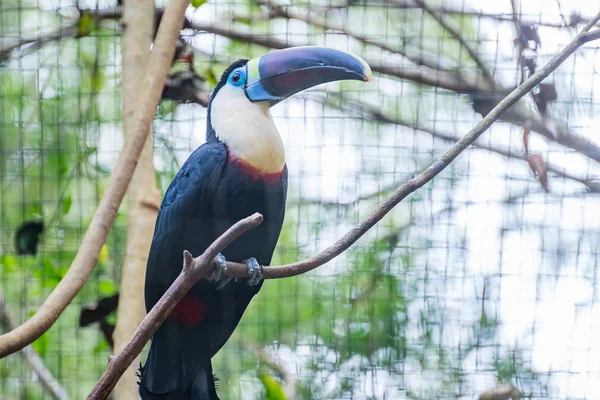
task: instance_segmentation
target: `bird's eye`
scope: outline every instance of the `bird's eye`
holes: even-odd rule
[[[243,71],[238,69],[232,72],[229,77],[229,83],[233,85],[238,87],[243,85],[245,80],[245,75]]]

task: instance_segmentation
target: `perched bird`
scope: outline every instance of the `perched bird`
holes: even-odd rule
[[[252,60],[238,60],[226,69],[211,96],[207,111],[206,143],[192,153],[168,188],[158,215],[147,266],[145,289],[145,301],[148,312],[156,303],[181,272],[184,249],[198,257],[219,236],[235,222],[256,212],[263,214],[264,222],[251,232],[241,236],[226,248],[216,259],[218,265],[210,279],[199,281],[187,294],[153,336],[148,357],[141,371],[140,392],[142,399],[218,399],[210,361],[232,334],[250,301],[262,286],[262,267],[270,263],[283,224],[287,187],[287,171],[283,144],[270,112],[270,107],[300,91],[324,83],[339,80],[370,81],[371,69],[362,59],[340,51],[319,47],[297,47],[272,52]],[[247,263],[250,274],[249,279],[233,280],[221,274],[227,260]]]

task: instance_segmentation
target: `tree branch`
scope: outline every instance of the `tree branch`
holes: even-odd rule
[[[397,125],[427,133],[434,137],[448,142],[455,143],[458,139],[453,135],[442,131],[421,126],[417,122],[407,121],[396,117],[392,117],[383,113],[381,109],[355,100],[351,101],[357,106],[351,108],[343,103],[342,97],[340,93],[330,94],[327,100],[320,101],[326,105],[344,111],[353,110],[351,111],[358,112],[366,118],[381,123]],[[585,179],[567,172],[563,169],[546,161],[545,166],[547,170],[552,172],[561,177],[572,180],[585,185],[589,192],[600,193],[600,184],[588,179]],[[517,153],[505,148],[477,142],[472,144],[474,148],[492,152],[509,158],[516,159],[528,162],[528,158],[525,154]],[[340,104],[334,104],[329,100],[331,97],[340,99]],[[358,197],[358,201],[363,200]]]
[[[475,75],[457,74],[450,71],[429,68],[399,67],[397,65],[380,63],[367,59],[372,71],[402,79],[409,80],[416,83],[450,90],[460,94],[467,94],[473,99],[473,107],[475,111],[484,115],[496,105],[502,97],[509,93],[510,89],[491,85]],[[527,127],[551,140],[574,150],[600,163],[600,147],[586,138],[569,132],[562,128],[564,124],[559,120],[553,119],[548,116],[543,117],[523,103],[519,103],[502,116],[501,120],[523,127]],[[185,19],[185,26],[191,29],[208,32],[231,39],[254,44],[273,49],[281,49],[301,45],[306,45],[309,43],[294,43],[277,39],[267,35],[254,34],[250,31],[221,27],[225,24],[216,25],[200,22],[192,22]],[[97,10],[98,15],[92,14],[98,19],[115,19],[120,17],[120,9]],[[596,30],[586,35],[583,40],[590,41],[595,40],[600,37],[600,31]],[[206,97],[199,100],[200,105],[206,101]],[[157,13],[163,13],[160,8]]]
[[[182,270],[178,277],[143,320],[120,354],[110,358],[107,369],[86,399],[90,400],[106,399],[120,377],[141,351],[146,343],[179,302],[196,282],[208,275],[214,269],[214,257],[238,237],[247,231],[256,227],[262,223],[263,219],[262,215],[256,213],[238,222],[231,227],[209,246],[203,254],[194,259],[188,251],[184,251],[184,262]]]
[[[440,14],[448,14],[460,16],[466,16],[476,18],[484,18],[504,22],[510,22],[514,19],[512,13],[497,13],[493,14],[484,12],[466,9],[462,7],[458,8],[453,8],[447,5],[439,6],[430,5],[429,7],[436,12]],[[568,24],[560,24],[534,20],[526,21],[525,22],[542,26],[557,28],[565,28],[574,27],[580,24],[587,23],[591,18],[584,17],[576,13],[573,13],[570,18]],[[384,2],[391,6],[400,9],[423,9],[415,0],[385,0]],[[367,2],[366,6],[371,5]]]
[[[100,250],[113,223],[120,205],[136,167],[139,156],[146,141],[173,56],[176,42],[183,24],[185,11],[191,0],[171,0],[165,11],[151,54],[139,99],[139,109],[136,115],[136,132],[130,143],[123,148],[104,194],[84,237],[76,256],[66,274],[32,318],[12,331],[0,336],[0,358],[15,352],[31,343],[49,329],[77,294],[92,272],[96,264]]]
[[[443,14],[439,13],[428,5],[425,0],[413,0],[419,5],[438,22],[439,25],[441,26],[453,36],[468,53],[471,58],[476,63],[484,77],[490,85],[494,85],[495,83],[493,76],[485,64],[480,58],[476,50],[462,35],[459,28]]]
[[[506,383],[495,387],[487,391],[480,395],[479,400],[508,400],[510,399],[515,400],[519,400],[521,395],[520,391],[516,387],[510,383]]]
[[[415,64],[421,66],[426,66],[437,70],[440,69],[439,63],[432,60],[428,60],[421,56],[417,57],[409,54],[400,47],[396,46],[391,46],[383,42],[376,41],[361,33],[355,31],[348,26],[333,23],[331,19],[326,19],[308,9],[301,11],[290,10],[289,7],[284,7],[269,0],[259,0],[258,4],[266,5],[272,9],[269,15],[272,18],[295,19],[324,30],[331,30],[341,32],[348,36],[353,38],[366,45],[374,46],[393,54],[399,54]]]
[[[509,93],[511,89],[499,87],[492,87],[483,80],[473,76],[455,74],[448,71],[431,69],[426,67],[414,68],[399,67],[395,65],[379,63],[366,59],[372,71],[421,84],[432,86],[454,91],[460,94],[469,94],[473,100],[473,107],[476,112],[486,115],[493,107],[497,106],[502,97]],[[553,119],[548,116],[542,116],[532,110],[524,103],[520,102],[502,115],[501,120],[510,123],[523,127],[528,127],[532,130],[539,133],[550,140],[572,149],[600,163],[600,147],[586,138],[569,132],[563,129],[561,121]],[[295,43],[284,41],[264,35],[257,35],[239,30],[223,28],[209,24],[193,22],[188,26],[193,29],[201,30],[232,39],[255,44],[274,49],[281,49],[294,46],[307,45],[307,43]],[[595,30],[579,39],[584,43],[600,38],[600,30]]]
[[[46,366],[43,360],[32,346],[26,346],[21,351],[22,356],[29,367],[38,378],[43,388],[56,400],[69,400],[69,396],[67,392],[54,377],[51,372]],[[15,326],[12,319],[9,314],[3,298],[0,295],[0,322],[3,323],[7,331],[13,330]]]
[[[127,192],[127,236],[125,257],[121,272],[117,318],[113,337],[114,343],[114,354],[119,354],[146,315],[144,299],[144,279],[147,261],[160,202],[160,192],[156,186],[156,179],[153,161],[152,127],[149,132]],[[138,97],[147,66],[154,34],[155,13],[154,0],[126,0],[123,4],[123,23],[126,28],[123,33],[121,50],[122,54],[122,80],[123,133],[126,145],[136,136],[136,116]],[[138,362],[134,362],[116,385],[113,400],[129,400],[138,397],[138,386],[136,382],[135,372]]]
[[[302,261],[282,266],[269,266],[264,269],[264,279],[276,279],[299,275],[310,271],[330,261],[346,250],[366,233],[402,200],[427,183],[446,168],[450,163],[472,144],[504,113],[520,99],[548,76],[573,53],[584,44],[588,42],[587,32],[600,20],[599,12],[566,47],[545,65],[501,101],[470,131],[428,168],[413,179],[408,180],[401,186],[384,202],[364,220],[333,244],[318,254]],[[224,272],[227,276],[248,277],[248,269],[246,265],[227,261],[227,268]]]

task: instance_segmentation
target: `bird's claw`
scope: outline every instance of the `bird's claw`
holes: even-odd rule
[[[209,277],[209,280],[217,282],[221,280],[222,273],[226,270],[227,266],[226,259],[221,253],[218,253],[214,260],[216,265],[214,269]]]
[[[247,286],[253,286],[258,284],[262,281],[263,277],[263,266],[253,257],[243,261],[248,267],[248,279]]]

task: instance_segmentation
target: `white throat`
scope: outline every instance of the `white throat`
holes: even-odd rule
[[[267,174],[279,172],[283,169],[285,162],[285,152],[282,140],[272,118],[267,102],[252,103],[246,98],[243,89],[229,85],[225,85],[217,93],[211,104],[211,123],[218,139],[225,143],[233,155],[241,159],[258,170]]]

